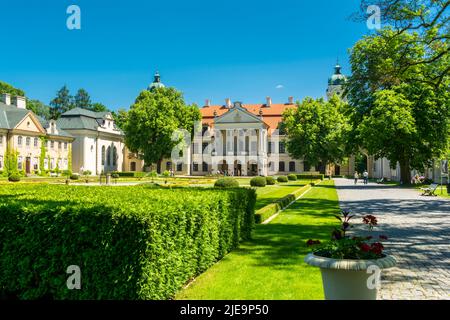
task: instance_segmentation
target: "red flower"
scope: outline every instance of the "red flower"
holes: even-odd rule
[[[379,242],[375,242],[377,243],[373,243],[370,248],[370,251],[375,254],[381,254],[384,248],[384,246]]]
[[[363,217],[363,223],[370,225],[377,225],[377,218],[375,216],[371,215],[367,215]]]
[[[379,239],[384,240],[388,240],[388,237],[384,235],[380,235],[379,238]]]
[[[363,242],[360,246],[360,249],[365,252],[369,252],[371,249],[371,248],[368,244],[364,243]]]

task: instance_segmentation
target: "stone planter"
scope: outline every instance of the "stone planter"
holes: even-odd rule
[[[368,268],[373,265],[377,266],[381,269],[392,268],[396,263],[396,259],[392,256],[386,256],[383,258],[372,260],[363,260],[335,259],[317,256],[310,252],[305,258],[305,262],[310,265],[318,267],[321,269],[324,292],[326,300],[377,300],[377,288],[369,288],[369,284],[374,283],[374,277],[379,276],[375,281],[380,281],[380,272],[368,272]]]

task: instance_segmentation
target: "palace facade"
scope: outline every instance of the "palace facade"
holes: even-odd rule
[[[31,111],[26,109],[26,99],[20,96],[12,97],[8,94],[1,94],[0,109],[0,171],[4,171],[7,165],[6,162],[8,152],[17,153],[17,162],[18,170],[27,174],[35,174],[43,170],[68,170],[72,145],[74,137],[60,128],[55,121],[47,121],[37,116]]]

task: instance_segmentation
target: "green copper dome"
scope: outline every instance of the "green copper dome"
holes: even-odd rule
[[[166,86],[161,82],[160,77],[160,75],[158,71],[157,70],[154,76],[154,82],[149,85],[148,90],[151,91],[155,88],[163,88]]]
[[[336,64],[335,68],[335,72],[329,79],[328,84],[331,85],[340,85],[344,84],[347,80],[346,76],[341,73],[341,66],[338,64]]]

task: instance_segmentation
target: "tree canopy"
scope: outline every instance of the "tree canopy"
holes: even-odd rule
[[[6,82],[0,81],[0,94],[5,93],[9,94],[12,96],[25,96],[25,92],[22,90],[14,87]]]
[[[156,163],[160,164],[163,158],[170,157],[173,148],[178,145],[179,141],[172,141],[172,136],[175,131],[179,129],[184,129],[192,133],[195,121],[202,119],[200,113],[196,105],[186,105],[182,94],[174,88],[156,88],[151,91],[146,90],[141,92],[134,103],[126,114],[121,113],[127,117],[121,126],[125,134],[125,141],[128,148],[133,152],[143,154],[145,165],[149,166]]]
[[[345,115],[345,105],[336,94],[328,102],[321,99],[306,98],[293,109],[288,109],[283,115],[283,121],[287,136],[286,144],[287,150],[291,157],[298,159],[302,159],[312,165],[318,165],[321,161],[324,165],[332,163],[340,163],[346,155],[345,148],[347,134],[351,128]]]
[[[352,69],[352,74],[346,86],[346,93],[351,106],[351,121],[354,128],[350,136],[349,143],[353,151],[360,147],[366,148],[375,155],[388,157],[393,168],[399,161],[401,172],[401,181],[410,182],[410,169],[422,170],[431,164],[431,159],[441,157],[448,144],[450,104],[448,87],[450,83],[448,73],[443,74],[438,83],[432,80],[431,74],[440,75],[444,65],[450,62],[447,54],[431,63],[416,63],[427,58],[430,54],[429,48],[423,42],[418,33],[405,32],[399,33],[388,26],[375,34],[366,36],[355,44],[351,51],[350,61]],[[391,135],[393,131],[386,129],[400,126],[399,119],[408,123],[408,133],[403,131],[402,139],[393,139]],[[367,128],[369,124],[379,129],[378,133]],[[386,130],[382,130],[380,123],[384,124]],[[397,127],[402,130],[407,127]],[[407,121],[411,117],[414,121]],[[396,107],[391,104],[398,103]]]

